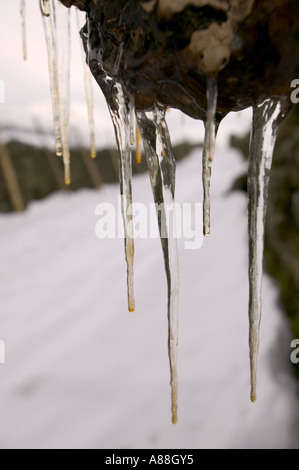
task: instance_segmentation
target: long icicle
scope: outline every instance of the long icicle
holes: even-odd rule
[[[130,312],[134,312],[135,308],[134,291],[134,281],[133,277],[134,271],[134,236],[132,222],[132,154],[130,146],[130,125],[128,105],[125,98],[121,84],[115,83],[115,89],[117,96],[116,101],[118,106],[118,110],[109,109],[112,119],[119,150],[120,189],[122,202],[122,211],[124,224],[125,238],[125,253],[127,265],[127,278],[128,300],[128,308]]]
[[[204,195],[203,200],[203,231],[205,236],[210,235],[210,190],[211,170],[215,147],[216,131],[216,123],[215,125],[217,102],[218,92],[217,77],[211,76],[207,78],[207,107],[205,127],[205,135],[203,151],[202,173],[203,187],[203,191]]]
[[[134,145],[135,143],[135,110],[133,98],[130,102],[130,145]],[[137,128],[137,125],[136,126]]]
[[[286,114],[286,109],[282,100],[276,98],[267,100],[254,106],[253,113],[253,118],[248,175],[248,224],[249,246],[249,324],[250,369],[251,375],[251,391],[250,395],[252,403],[256,401],[257,360],[259,347],[259,338],[262,304],[262,291],[263,257],[266,211],[267,207],[268,189],[272,159],[275,144],[279,125]]]
[[[85,92],[87,107],[89,127],[90,139],[90,150],[91,158],[96,158],[95,130],[94,119],[94,110],[93,97],[92,78],[90,70],[86,62],[85,55],[81,44],[81,52],[84,74],[84,78]],[[79,31],[81,28],[79,16],[79,11],[80,10],[76,9],[76,19]]]
[[[27,43],[26,24],[26,4],[25,0],[20,0],[20,11],[21,17],[22,37],[22,42],[23,60],[26,61],[27,59]]]
[[[175,188],[175,161],[171,145],[170,138],[165,118],[165,113],[156,108],[155,112],[146,113],[141,111],[137,112],[137,120],[143,141],[147,160],[154,199],[158,209],[158,221],[165,266],[168,286],[168,322],[169,326],[168,337],[168,343],[171,377],[172,415],[172,422],[177,424],[178,377],[177,364],[178,336],[178,293],[179,289],[177,240],[174,236],[175,218],[174,210],[170,210],[167,217],[167,206],[173,207]]]
[[[102,51],[98,48],[93,48],[93,42],[96,36],[98,43],[98,27],[92,19],[87,17],[86,28],[81,29],[81,35],[87,57],[87,62],[91,71],[100,85],[105,96],[114,127],[115,134],[119,151],[119,163],[120,185],[125,241],[125,253],[127,268],[128,310],[133,313],[135,309],[134,288],[134,236],[132,222],[132,154],[130,146],[130,132],[131,128],[130,119],[130,108],[132,105],[132,101],[125,97],[121,84],[116,82],[103,68],[100,78],[98,76],[98,69],[102,64]],[[94,74],[95,63],[97,73]],[[109,101],[113,95],[113,102]]]
[[[106,99],[114,127],[115,134],[119,151],[119,163],[120,187],[122,206],[122,212],[124,225],[125,243],[125,254],[127,266],[128,309],[131,313],[135,310],[134,287],[134,236],[132,222],[132,154],[130,146],[130,108],[131,102],[125,97],[122,86],[109,76],[103,68],[100,81],[96,73],[95,77],[101,86]],[[102,63],[102,57],[101,50],[93,47],[94,35],[98,35],[97,25],[94,30],[94,22],[87,16],[86,28],[81,29],[81,35],[87,57],[87,62],[93,74],[95,64],[98,73],[98,68]],[[113,96],[113,104],[109,105],[111,96]]]
[[[53,114],[54,128],[56,148],[56,152],[57,156],[62,156],[62,139],[61,134],[60,113],[59,96],[58,73],[57,67],[56,46],[54,27],[52,20],[52,14],[50,2],[49,0],[40,0],[40,6],[48,53],[48,61],[50,80],[50,84],[52,100]]]
[[[65,176],[65,184],[69,185],[71,181],[70,162],[69,133],[70,87],[70,40],[71,36],[70,29],[70,10],[65,8],[60,2],[57,2],[56,7],[53,2],[53,9],[56,19],[55,26],[56,24],[57,47],[58,67],[59,89],[60,124],[61,128],[61,137],[62,141],[63,157]]]
[[[137,164],[141,164],[142,162],[142,144],[140,131],[137,123],[136,126],[136,162]]]

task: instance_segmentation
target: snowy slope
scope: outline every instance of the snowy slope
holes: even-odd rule
[[[242,171],[242,163],[235,152],[216,153],[212,185],[212,234],[198,251],[186,251],[180,241],[180,274],[181,280],[179,366],[179,424],[171,425],[169,374],[167,351],[166,284],[159,240],[137,240],[135,274],[136,314],[128,314],[126,308],[126,270],[123,251],[123,240],[98,240],[95,235],[95,208],[101,201],[117,203],[118,186],[107,186],[98,191],[82,191],[71,195],[57,194],[41,202],[32,204],[26,214],[0,216],[0,255],[1,265],[0,296],[0,338],[6,343],[6,365],[0,365],[0,447],[5,448],[288,448],[298,447],[298,400],[290,362],[290,335],[287,323],[277,304],[277,292],[267,276],[264,281],[264,308],[258,378],[258,402],[253,405],[249,400],[247,241],[246,228],[246,198],[240,193],[227,193],[233,178]],[[179,164],[177,176],[177,200],[182,201],[201,201],[200,153],[194,152],[190,158]],[[134,179],[134,201],[152,201],[147,174]]]

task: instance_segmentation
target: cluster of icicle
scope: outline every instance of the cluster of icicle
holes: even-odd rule
[[[45,36],[48,55],[48,62],[52,102],[56,152],[57,156],[63,158],[65,177],[65,184],[69,185],[71,181],[69,136],[70,80],[70,40],[71,36],[70,32],[70,19],[71,11],[63,6],[62,3],[51,0],[39,0],[42,19]],[[95,137],[93,115],[93,105],[91,75],[89,70],[86,64],[83,51],[82,52],[82,58],[84,70],[85,91],[87,102],[90,132],[90,137],[91,157],[96,158]],[[25,19],[26,13],[26,7],[25,0],[20,0],[20,10],[22,22],[22,31],[23,53],[24,60],[27,59],[26,23]],[[77,22],[79,26],[79,18],[77,14]]]
[[[119,151],[120,189],[122,197],[122,209],[125,233],[125,252],[127,267],[128,307],[130,312],[134,312],[135,306],[133,283],[134,235],[130,231],[132,216],[130,209],[132,202],[132,145],[137,142],[137,158],[140,162],[140,135],[143,142],[155,204],[160,208],[157,213],[168,286],[168,342],[171,378],[172,412],[172,422],[177,423],[178,378],[177,367],[178,333],[178,293],[179,289],[178,268],[178,253],[176,240],[173,236],[174,214],[163,214],[163,207],[174,203],[175,191],[175,161],[165,116],[166,109],[157,104],[151,111],[135,111],[133,97],[128,104],[122,85],[104,69],[100,50],[92,50],[89,42],[90,20],[87,15],[87,31],[85,39],[87,44],[87,62],[90,64],[96,60],[105,76],[105,81],[113,84],[118,109],[113,109],[108,105],[114,128]],[[249,282],[250,286],[249,315],[250,332],[249,336],[251,380],[251,401],[256,401],[256,378],[261,312],[264,234],[269,179],[272,159],[278,128],[286,113],[285,99],[274,97],[257,102],[253,108],[253,118],[248,175],[248,223],[249,245]],[[69,11],[60,4],[49,0],[39,0],[48,50],[57,155],[63,155],[65,167],[66,183],[70,182],[70,159],[68,143],[69,99]],[[211,169],[218,126],[216,120],[217,98],[217,77],[211,75],[207,80],[207,103],[202,173],[204,199],[203,204],[203,224],[205,237],[210,234],[210,191]],[[92,126],[92,98],[90,85],[86,78],[89,115]],[[94,131],[91,131],[92,141],[92,156],[95,156],[94,139]],[[25,0],[21,0],[21,13],[24,20]],[[23,33],[25,30],[25,24],[23,20]],[[25,51],[25,32],[23,34]]]

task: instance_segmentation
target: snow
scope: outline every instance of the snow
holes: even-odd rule
[[[298,399],[296,382],[292,375],[290,359],[291,336],[286,318],[279,308],[277,290],[268,277],[264,278],[262,327],[258,371],[258,401],[250,404],[247,304],[248,306],[246,200],[242,193],[228,191],[233,180],[245,167],[236,151],[216,152],[212,175],[212,232],[199,251],[185,250],[183,240],[179,241],[180,272],[179,385],[178,425],[171,425],[169,371],[167,348],[167,292],[161,248],[157,239],[136,239],[135,274],[136,313],[127,314],[126,287],[126,270],[122,239],[98,239],[95,234],[96,217],[95,209],[101,201],[110,202],[117,206],[118,185],[108,185],[97,191],[83,190],[76,193],[58,193],[40,202],[32,203],[25,214],[0,215],[0,248],[1,270],[0,295],[0,339],[5,342],[6,364],[0,366],[0,444],[1,448],[243,448],[298,448]],[[177,201],[202,202],[200,151],[193,154],[177,166]],[[133,201],[152,202],[148,174],[133,178]]]

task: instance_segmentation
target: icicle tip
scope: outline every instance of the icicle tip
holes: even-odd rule
[[[69,173],[67,172],[65,175],[65,185],[68,186],[71,184],[71,177]]]

